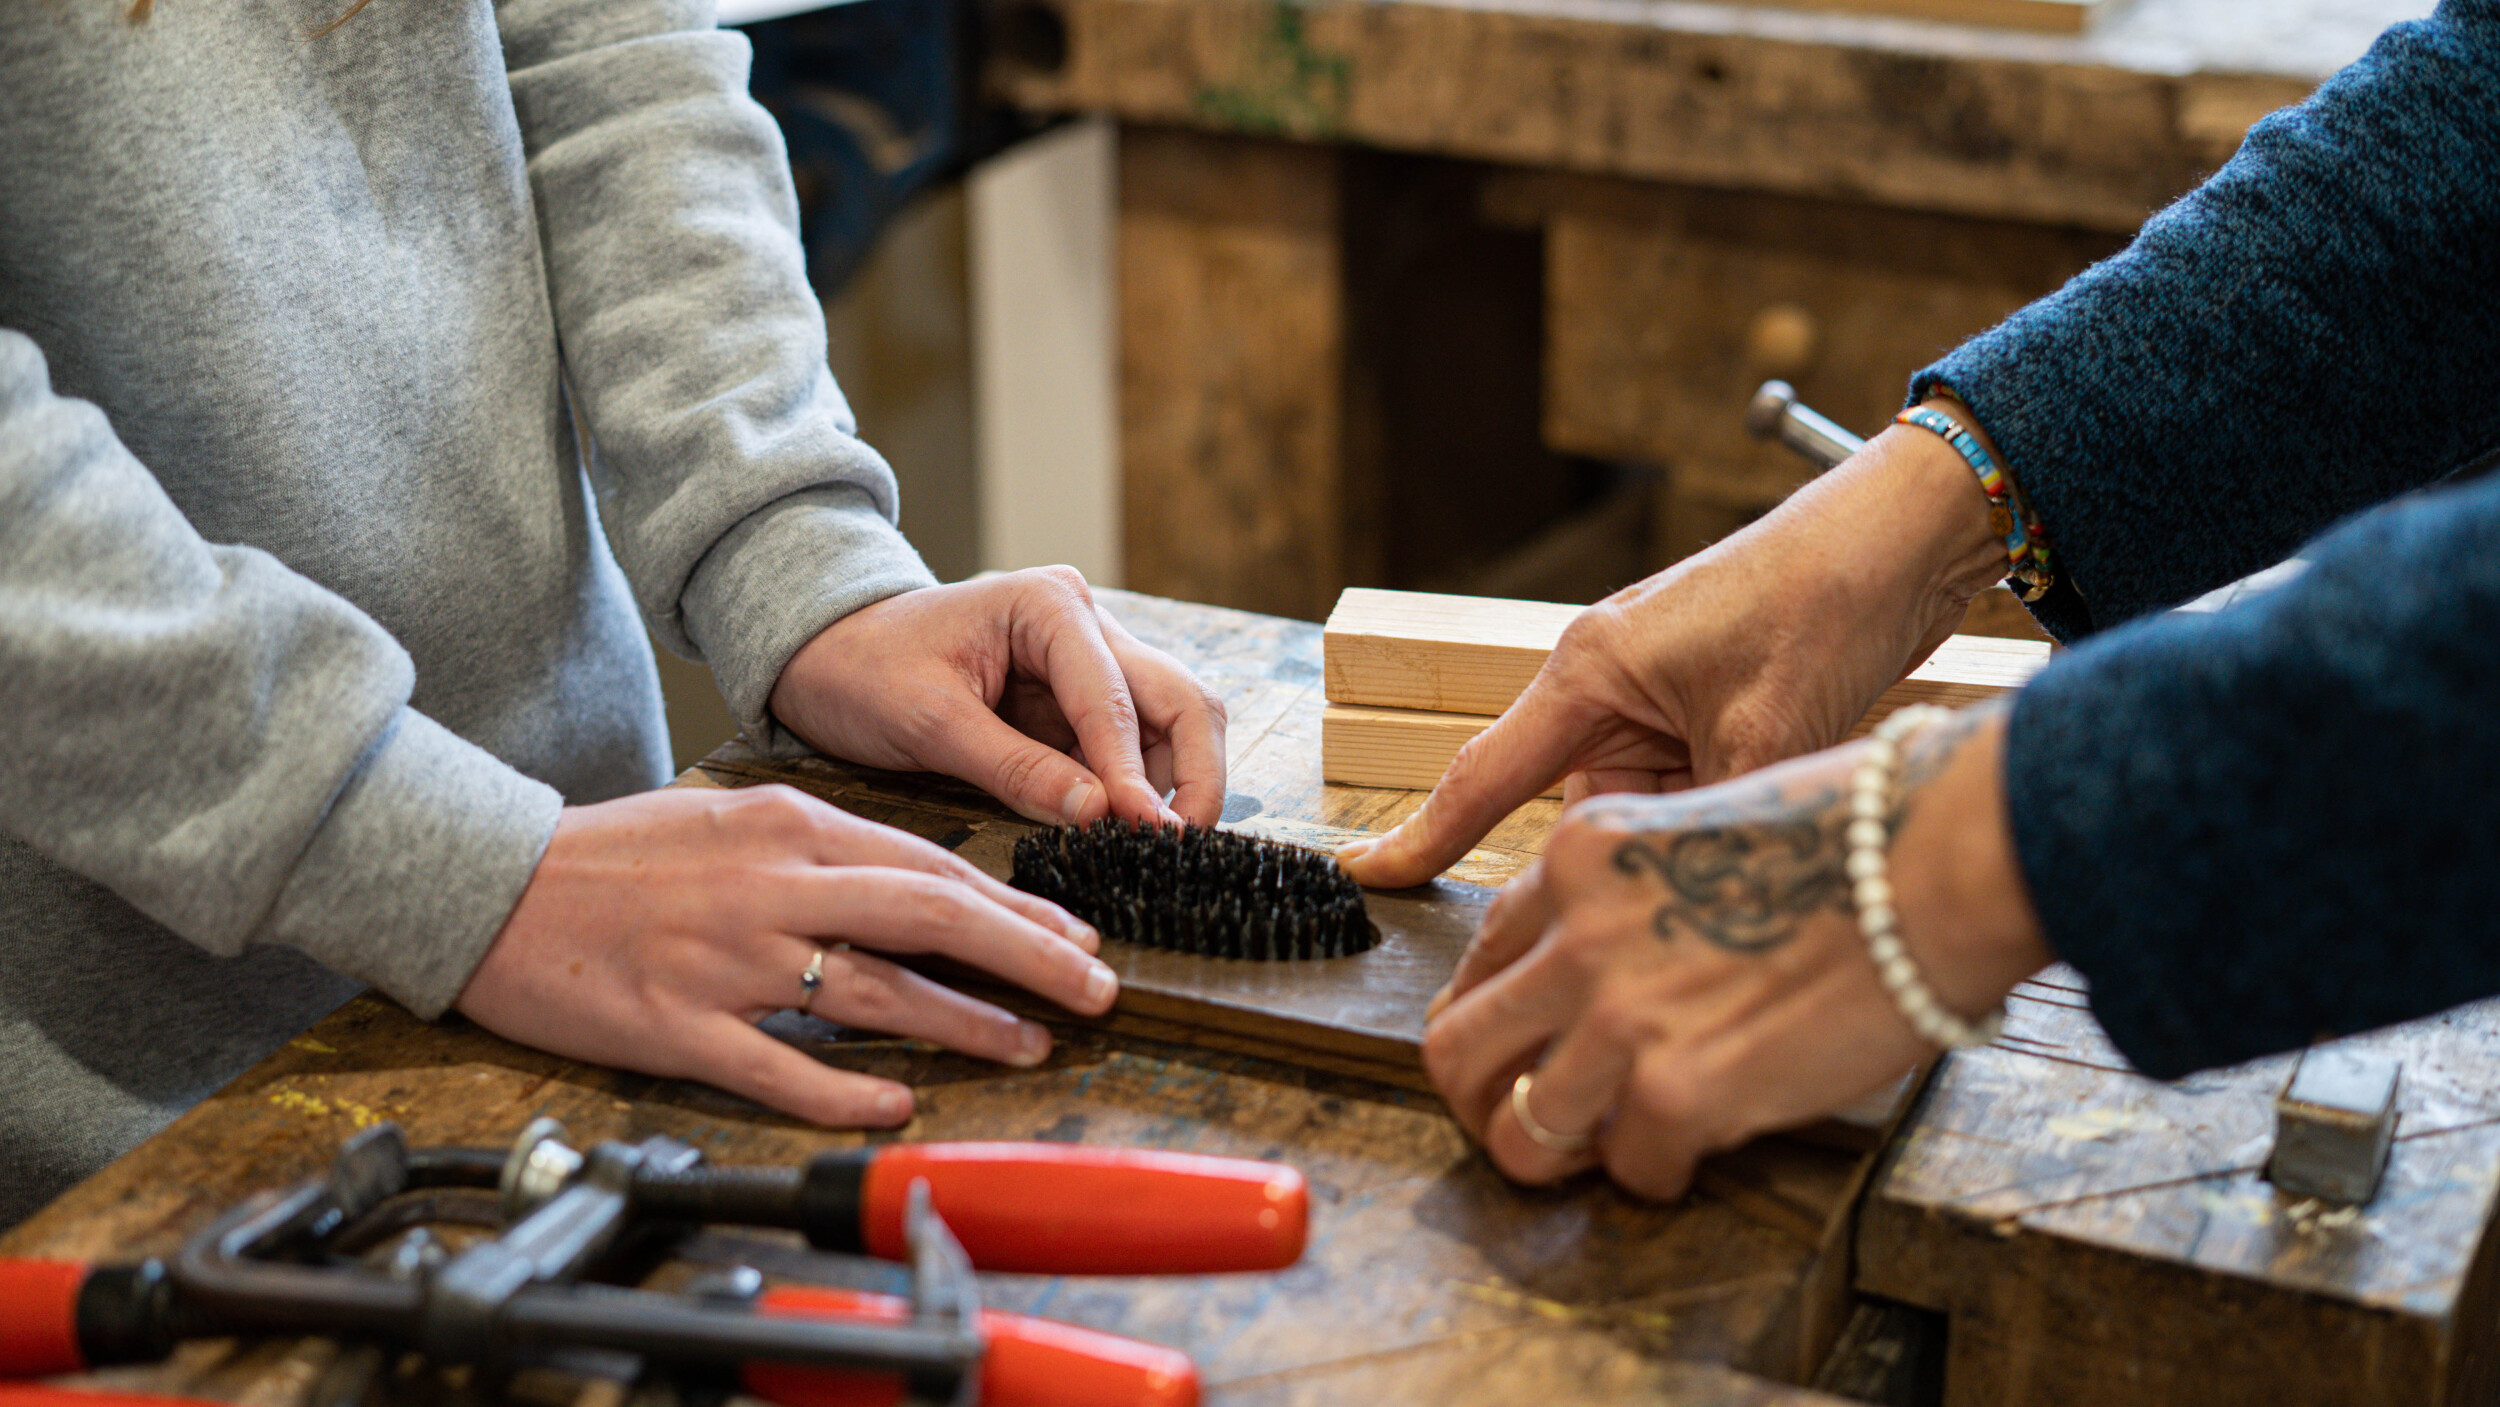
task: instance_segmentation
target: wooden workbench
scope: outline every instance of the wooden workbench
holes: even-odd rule
[[[1514,1190],[1476,1156],[1435,1098],[1414,1089],[1065,1023],[1052,1059],[1029,1073],[793,1019],[785,1032],[829,1061],[911,1082],[921,1102],[906,1139],[1035,1138],[1160,1147],[1292,1161],[1313,1186],[1314,1234],[1303,1262],[1283,1274],[1155,1280],[985,1276],[988,1301],[1180,1346],[1195,1355],[1218,1403],[1615,1403],[1646,1400],[1751,1407],[1830,1401],[1767,1379],[1806,1379],[1836,1331],[1847,1293],[1847,1207],[1872,1157],[1801,1145],[1770,1144],[1715,1170],[1719,1193],[1669,1208],[1642,1204],[1593,1181],[1553,1193]],[[724,1161],[793,1159],[862,1137],[814,1130],[705,1088],[588,1068],[516,1047],[457,1020],[433,1027],[372,995],[351,1003],[171,1126],[1,1239],[0,1254],[112,1259],[168,1252],[223,1205],[321,1170],[341,1139],[382,1118],[400,1121],[417,1144],[500,1144],[537,1114],[560,1117],[580,1139],[671,1134]],[[1230,707],[1231,808],[1361,829],[1386,825],[1413,808],[1412,794],[1321,787],[1318,778],[1320,643],[1316,626],[1106,593],[1133,630],[1194,666]],[[769,774],[934,837],[1004,812],[959,783],[826,765],[762,772],[735,747],[685,785],[742,785]],[[193,1346],[167,1368],[106,1374],[108,1381],[269,1407],[291,1407],[328,1350],[319,1345]],[[1473,861],[1479,876],[1496,879],[1534,854],[1555,808],[1540,802],[1508,821]],[[712,1239],[715,1255],[743,1248],[770,1269],[786,1267],[792,1243],[765,1237]]]
[[[1724,534],[1795,486],[1803,467],[1740,430],[1746,396],[1773,374],[1861,434],[1881,426],[1916,367],[2118,247],[2145,217],[2225,160],[2255,117],[2299,98],[2394,20],[2427,13],[2430,0],[2127,0],[2080,36],[1679,0],[1013,0],[986,76],[992,95],[1033,112],[1104,114],[1120,122],[1118,297],[1126,586],[1316,620],[1347,584],[1580,599]]]
[[[1473,1153],[1433,1097],[1408,1087],[1157,1038],[1151,1021],[1109,1031],[1061,1021],[1053,1059],[1030,1073],[802,1022],[785,1031],[829,1061],[912,1082],[922,1107],[904,1138],[1041,1138],[1155,1146],[1293,1161],[1315,1189],[1311,1250],[1285,1274],[1162,1281],[987,1277],[994,1302],[1179,1345],[1197,1357],[1219,1403],[1582,1403],[1801,1404],[1830,1401],[1772,1381],[1811,1381],[1859,1289],[1943,1314],[1950,1404],[2458,1404],[2491,1400],[2495,1365],[2490,1228],[2500,1207],[2500,1012],[2474,1007],[2370,1038],[2405,1061],[2401,1125],[2384,1195],[2358,1217],[2305,1212],[2259,1179],[2281,1060],[2164,1085],[2131,1076],[2088,1017],[2074,979],[2054,971],[2019,990],[1999,1044],[1948,1059],[1881,1158],[1779,1140],[1710,1164],[1703,1193],[1675,1207],[1644,1206],[1593,1180],[1550,1192],[1513,1189]],[[587,1068],[515,1047],[459,1022],[433,1027],[365,996],[1,1240],[0,1254],[99,1258],[161,1253],[244,1193],[309,1175],[357,1127],[395,1118],[421,1143],[499,1143],[537,1114],[560,1116],[583,1138],[670,1133],[723,1160],[787,1159],[861,1138],[817,1131],[704,1088]],[[1320,633],[1317,626],[1105,592],[1136,633],[1190,663],[1229,704],[1230,810],[1356,829],[1382,828],[1410,811],[1418,796],[1319,783]],[[683,785],[787,781],[871,816],[942,838],[1002,813],[970,787],[831,764],[770,767],[732,746]],[[166,1369],[110,1374],[111,1380],[267,1407],[293,1407],[323,1348],[196,1345]],[[1470,874],[1495,882],[1535,855],[1557,809],[1537,801],[1508,820],[1469,861]],[[782,1267],[789,1244],[751,1236],[712,1246]]]

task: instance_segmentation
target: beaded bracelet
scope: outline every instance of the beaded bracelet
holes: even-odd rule
[[[1844,870],[1851,882],[1855,912],[1880,979],[1902,1016],[1921,1038],[1946,1049],[1989,1045],[2003,1028],[2002,1008],[1973,1024],[1950,1012],[1923,976],[1901,940],[1888,873],[1887,847],[1897,803],[1904,739],[1925,725],[1949,715],[1950,710],[1931,705],[1911,705],[1897,710],[1882,722],[1853,771]]]
[[[2018,592],[2026,602],[2039,600],[2053,582],[2048,539],[2042,524],[2010,477],[1995,462],[1978,439],[1956,418],[1926,406],[1912,406],[1897,413],[1895,422],[1919,427],[1940,436],[1971,466],[1990,502],[1990,530],[2004,539],[2009,564],[2008,577],[2019,584]]]

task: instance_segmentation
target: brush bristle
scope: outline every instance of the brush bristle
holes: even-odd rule
[[[1086,827],[1037,831],[1016,842],[1011,885],[1057,903],[1110,938],[1179,952],[1252,959],[1335,957],[1363,952],[1380,941],[1357,885],[1329,856],[1213,829],[1136,827],[1108,818]]]

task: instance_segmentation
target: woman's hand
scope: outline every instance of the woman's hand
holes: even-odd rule
[[[1112,1005],[1118,982],[1096,957],[1099,935],[1054,905],[996,882],[933,843],[844,813],[783,786],[731,792],[672,788],[567,811],[512,915],[456,1001],[461,1012],[506,1038],[571,1058],[708,1083],[819,1124],[890,1126],[910,1118],[912,1093],[899,1084],[829,1067],[754,1028],[756,1020],[795,1007],[841,1024],[915,1037],[1018,1066],[1037,1064],[1051,1049],[1047,1029],[901,968],[876,953],[943,955],[988,970],[1076,1011],[1096,1015]],[[812,957],[826,949],[821,987],[811,994],[801,983]]]
[[[1608,796],[1569,810],[1540,861],[1501,892],[1426,1028],[1425,1065],[1454,1112],[1507,1175],[1546,1182],[1600,1163],[1627,1189],[1664,1199],[1682,1194],[1700,1157],[1838,1109],[1896,1078],[1928,1052],[1880,984],[1856,921],[1844,868],[1848,780],[1862,743],[1796,760],[1735,782],[1672,796]],[[1946,1006],[1969,1017],[1996,1005],[2018,980],[2049,961],[2016,865],[1998,788],[2002,711],[1969,711],[1910,740],[1905,770],[1906,808],[1889,855],[1904,940]],[[1589,1134],[1586,1149],[1562,1153],[1531,1138],[1512,1110],[1513,1082],[1532,1069],[1529,1118],[1560,1142]]]
[[[1028,818],[1055,824],[1084,824],[1110,813],[1132,822],[1213,825],[1220,818],[1225,788],[1225,711],[1220,701],[1173,658],[1138,641],[1096,604],[1081,574],[1065,566],[1033,569],[905,593],[854,612],[817,634],[785,666],[769,701],[782,725],[820,751],[874,767],[941,772],[979,785]]]
[[[1711,783],[1839,742],[1879,696],[1951,635],[1974,595],[2004,573],[2003,541],[1990,535],[1987,500],[1971,471],[1944,441],[1924,430],[1896,426],[1756,523],[1707,550],[1590,607],[1570,626],[1531,685],[1497,722],[1462,749],[1421,809],[1390,833],[1340,850],[1348,871],[1367,886],[1404,888],[1451,865],[1506,815],[1563,777],[1567,802],[1603,792],[1662,792]]]

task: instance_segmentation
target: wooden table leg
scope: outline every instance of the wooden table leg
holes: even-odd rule
[[[1321,619],[1343,585],[1366,570],[1349,517],[1346,345],[1339,151],[1330,147],[1130,126],[1121,132],[1118,220],[1120,413],[1126,585],[1139,591],[1307,619]]]

